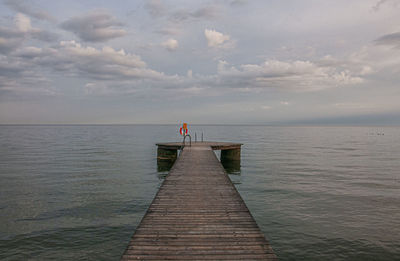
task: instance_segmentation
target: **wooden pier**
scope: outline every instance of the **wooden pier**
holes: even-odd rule
[[[226,158],[233,160],[240,160],[240,144],[213,142],[202,142],[200,143],[192,143],[191,147],[187,146],[183,149],[162,185],[144,217],[135,232],[121,260],[277,260],[276,256],[249,211],[212,149],[226,150]],[[158,156],[165,160],[174,160],[175,151],[181,148],[181,143],[158,144]]]

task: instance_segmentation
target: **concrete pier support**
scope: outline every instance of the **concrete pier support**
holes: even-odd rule
[[[169,171],[175,162],[177,158],[178,154],[176,149],[170,149],[160,148],[160,146],[157,150],[157,168],[158,172],[162,172]]]
[[[221,160],[221,163],[224,168],[228,174],[240,174],[241,168],[241,164],[239,160]]]
[[[238,148],[221,150],[221,157],[220,159],[222,164],[227,172],[230,173],[240,172],[241,154],[241,149],[240,147]]]
[[[157,152],[157,161],[170,161],[174,162],[177,158],[177,156],[178,154],[176,149],[167,149],[158,147]]]
[[[170,170],[175,162],[176,161],[169,161],[161,160],[157,160],[157,171],[160,172],[166,172],[170,171]]]
[[[239,143],[223,142],[219,142],[204,141],[200,142],[194,142],[191,147],[211,147],[212,150],[221,150],[221,162],[225,169],[229,173],[235,173],[240,172],[241,154],[241,147],[243,144]],[[157,162],[158,170],[162,172],[168,171],[172,166],[177,158],[178,154],[177,151],[182,149],[182,142],[172,142],[168,143],[157,143],[158,148],[157,155]]]
[[[234,148],[236,149],[231,149],[221,150],[221,161],[239,161],[240,163],[241,155],[241,149],[239,148]]]

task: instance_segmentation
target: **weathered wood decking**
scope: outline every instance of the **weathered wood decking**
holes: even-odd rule
[[[122,260],[276,260],[276,256],[263,235],[239,194],[209,145],[192,143],[193,147],[185,147],[166,178],[132,238],[121,259]]]

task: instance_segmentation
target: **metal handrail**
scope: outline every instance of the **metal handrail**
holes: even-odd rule
[[[186,135],[185,135],[183,139],[182,148],[184,148],[186,144],[185,145],[185,140],[188,135],[190,142],[189,145],[191,148],[191,138],[190,134],[188,134]]]

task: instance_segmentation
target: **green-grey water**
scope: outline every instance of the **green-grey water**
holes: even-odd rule
[[[207,140],[243,142],[241,170],[229,174],[250,210],[281,260],[400,260],[400,128],[394,127],[279,127],[257,126],[191,126],[192,134],[203,132]],[[176,126],[149,125],[105,126],[0,126],[0,260],[118,260],[163,180],[164,172],[157,172],[155,142],[180,141]]]

